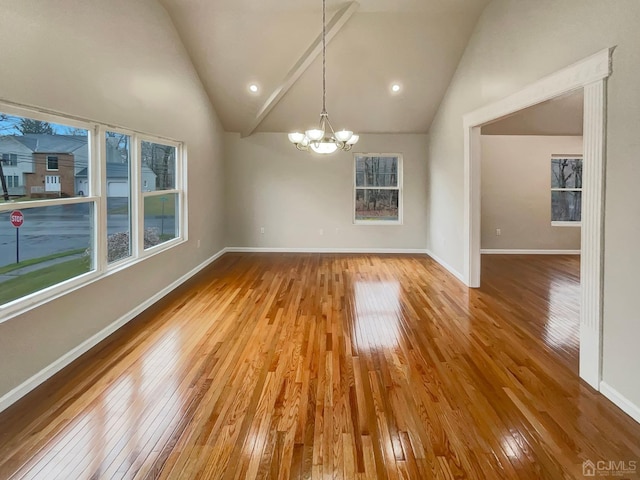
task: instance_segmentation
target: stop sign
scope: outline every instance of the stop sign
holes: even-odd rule
[[[18,210],[14,210],[10,215],[10,221],[13,226],[17,228],[21,227],[24,222],[24,217],[22,212]]]

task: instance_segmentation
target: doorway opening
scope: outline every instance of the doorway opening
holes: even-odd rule
[[[522,110],[503,119],[481,126],[481,290],[501,300],[513,314],[506,322],[513,322],[514,329],[530,339],[532,350],[537,344],[577,377],[579,372],[581,198],[583,141],[583,88]]]
[[[611,73],[611,61],[613,49],[606,49],[544,78],[505,98],[467,114],[463,117],[465,142],[464,229],[465,254],[463,279],[469,287],[479,287],[481,279],[481,242],[480,207],[481,193],[480,176],[481,154],[481,130],[482,126],[513,114],[524,109],[583,88],[584,97],[582,219],[581,223],[580,308],[580,376],[596,390],[600,390],[602,350],[602,294],[604,202],[605,125],[606,111],[606,81]]]

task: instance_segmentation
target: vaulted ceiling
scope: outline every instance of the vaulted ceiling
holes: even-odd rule
[[[410,133],[427,132],[479,16],[489,0],[362,0],[355,2],[327,1],[327,22],[335,17],[338,23],[331,31],[332,37],[327,46],[327,109],[335,129],[346,128],[362,133]],[[317,124],[322,104],[322,64],[318,42],[322,27],[322,0],[159,0],[169,13],[226,131],[248,133],[255,132],[282,132],[313,127]],[[253,83],[259,86],[258,93],[250,93],[248,86]],[[393,82],[402,86],[398,93],[391,92]]]

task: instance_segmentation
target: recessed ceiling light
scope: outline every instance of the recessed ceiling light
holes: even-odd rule
[[[392,92],[396,93],[400,91],[401,90],[401,86],[398,84],[396,83],[391,86],[391,88]]]
[[[253,93],[257,93],[259,89],[258,85],[254,84],[250,84],[252,85],[249,85],[249,90]]]

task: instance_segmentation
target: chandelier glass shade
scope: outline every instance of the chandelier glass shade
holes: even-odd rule
[[[334,131],[329,119],[326,107],[326,0],[323,0],[322,61],[323,101],[323,105],[318,128],[306,130],[304,133],[297,131],[288,134],[289,141],[295,145],[298,150],[309,151],[324,155],[331,154],[339,150],[345,151],[349,151],[360,138],[353,131],[347,130]]]

